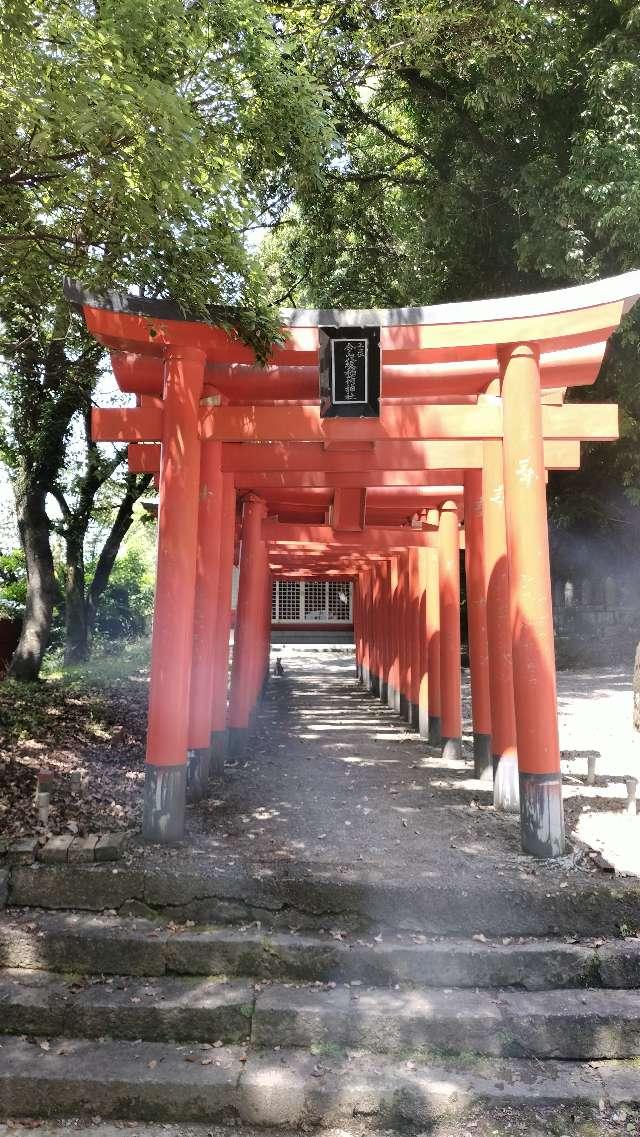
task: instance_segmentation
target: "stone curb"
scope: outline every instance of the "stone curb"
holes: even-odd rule
[[[25,837],[4,845],[0,852],[0,858],[8,867],[33,865],[37,861],[47,864],[81,864],[119,860],[123,857],[131,834],[125,831],[117,831],[103,834],[90,834],[84,837],[75,836],[69,833],[51,837],[42,847],[37,836]],[[2,902],[0,893],[0,908]]]

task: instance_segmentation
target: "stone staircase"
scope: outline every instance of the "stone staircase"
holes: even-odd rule
[[[206,1123],[299,1129],[354,1124],[368,1128],[427,1128],[441,1118],[478,1107],[624,1108],[640,1101],[640,940],[605,937],[577,940],[575,936],[526,937],[518,934],[518,917],[509,936],[432,936],[426,931],[307,929],[299,931],[237,922],[208,927],[172,921],[161,910],[154,919],[125,915],[14,906],[0,916],[0,1119],[96,1117],[134,1123]],[[95,867],[96,894],[107,870]]]

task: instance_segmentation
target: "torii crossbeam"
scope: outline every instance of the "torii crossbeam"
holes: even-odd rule
[[[640,293],[640,271],[591,284],[528,296],[417,308],[365,311],[286,310],[281,313],[283,342],[274,346],[268,367],[258,367],[249,348],[213,322],[190,318],[172,303],[116,294],[95,296],[67,280],[65,294],[82,309],[89,331],[109,350],[120,389],[136,396],[136,407],[94,411],[93,438],[129,442],[129,468],[156,474],[159,490],[157,579],[153,629],[143,835],[151,841],[174,842],[183,837],[185,796],[203,794],[211,768],[246,741],[268,670],[272,578],[322,577],[354,581],[356,659],[361,681],[412,722],[428,742],[457,757],[461,751],[460,670],[460,551],[464,549],[476,776],[493,779],[496,807],[520,809],[523,849],[545,858],[563,853],[564,838],[545,488],[547,470],[578,468],[580,443],[617,438],[617,408],[565,400],[566,393],[596,380],[608,339]],[[373,330],[380,390],[372,412],[340,408],[352,395],[340,397],[327,415],[324,367],[337,342],[357,344]],[[239,556],[240,572],[230,696],[227,692],[232,566]]]

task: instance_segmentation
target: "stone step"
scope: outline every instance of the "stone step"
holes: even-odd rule
[[[417,935],[392,935],[364,940],[337,932],[312,935],[266,932],[256,926],[242,930],[230,928],[208,929],[170,925],[141,919],[67,912],[9,911],[0,917],[0,967],[96,974],[152,976],[172,974],[346,982],[354,979],[384,987],[398,983],[434,987],[515,987],[533,990],[587,986],[622,988],[640,987],[640,939],[574,942],[557,939],[533,939],[522,941],[434,938]]]
[[[355,986],[324,990],[277,985],[257,994],[251,1034],[253,1044],[264,1047],[298,1047],[329,1054],[335,1049],[361,1048],[377,1053],[401,1054],[413,1051],[434,1055],[468,1052],[499,1057],[581,1060],[637,1057],[640,1053],[640,991],[567,990],[539,992],[420,989],[393,991]]]
[[[582,1060],[636,1057],[640,1055],[640,991],[565,990],[541,992],[445,990],[437,989],[387,990],[356,985],[325,988],[277,984],[255,992],[248,983],[168,978],[67,979],[46,972],[0,971],[0,1031],[7,1034],[136,1040],[188,1042],[251,1043],[262,1048],[299,1048],[329,1055],[358,1047],[375,1053],[476,1054],[507,1057]]]
[[[255,998],[252,986],[246,982],[199,979],[149,978],[145,980],[127,977],[103,978],[67,977],[42,971],[0,970],[0,1033],[35,1036],[64,1035],[68,1037],[99,1038],[106,1036],[123,1039],[145,1039],[151,1041],[219,1041],[229,1044],[249,1042]]]
[[[462,937],[471,933],[498,936],[613,936],[621,926],[635,927],[640,900],[640,884],[635,880],[618,881],[614,890],[606,879],[575,872],[570,889],[560,875],[538,868],[536,878],[505,877],[497,889],[493,875],[475,880],[471,890],[414,865],[410,873],[364,865],[356,868],[323,864],[257,863],[251,870],[194,856],[187,864],[147,862],[135,849],[129,860],[118,865],[14,865],[9,870],[9,904],[13,906],[94,911],[115,910],[124,915],[143,908],[146,915],[206,923],[243,923],[259,920],[264,927],[281,930],[293,927],[309,930],[334,926],[353,932],[403,931]]]
[[[240,1122],[262,1126],[309,1126],[328,1127],[361,1118],[371,1126],[427,1126],[447,1114],[463,1114],[480,1102],[490,1105],[537,1106],[630,1104],[637,1101],[640,1084],[638,1066],[632,1063],[604,1063],[588,1065],[567,1062],[493,1059],[426,1064],[417,1057],[395,1061],[381,1056],[357,1055],[335,1058],[284,1050],[254,1053],[234,1047],[216,1049],[160,1043],[50,1039],[43,1047],[16,1037],[5,1037],[0,1053],[0,1117],[56,1118],[97,1115],[106,1120]]]

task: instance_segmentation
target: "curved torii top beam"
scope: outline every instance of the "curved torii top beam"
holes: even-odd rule
[[[607,340],[640,295],[640,270],[607,279],[564,289],[515,297],[410,308],[362,310],[282,310],[281,319],[287,343],[275,346],[267,369],[257,367],[252,351],[229,331],[189,316],[174,303],[118,293],[92,294],[71,280],[65,281],[65,296],[83,310],[89,330],[114,353],[114,370],[121,389],[139,394],[160,394],[162,382],[161,357],[168,344],[198,346],[207,356],[207,384],[237,402],[248,403],[286,399],[317,400],[318,327],[322,325],[351,327],[377,325],[381,328],[383,398],[445,398],[449,401],[479,394],[497,372],[497,355],[500,345],[517,342],[536,344],[540,352],[541,382],[544,389],[589,384],[597,377]],[[212,311],[212,319],[220,318],[221,312]]]

